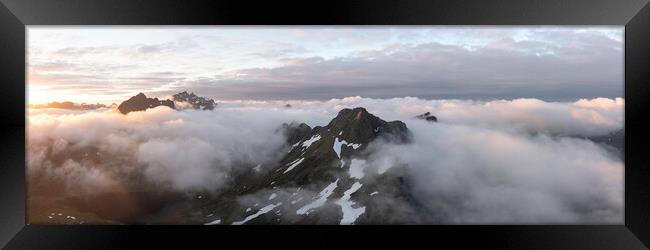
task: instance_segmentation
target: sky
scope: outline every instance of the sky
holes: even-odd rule
[[[148,96],[165,97],[178,92],[189,91],[218,100],[325,100],[355,96],[376,98],[416,97],[426,99],[465,99],[482,100],[532,98],[549,101],[575,101],[582,98],[623,98],[623,26],[617,26],[308,26],[203,26],[199,27],[181,26],[29,26],[27,30],[27,103],[45,103],[55,101],[66,101],[107,104],[120,102],[140,92]]]

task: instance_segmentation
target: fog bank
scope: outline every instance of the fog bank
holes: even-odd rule
[[[408,166],[414,197],[430,212],[444,215],[450,223],[621,223],[623,216],[623,162],[595,143],[575,137],[605,135],[623,127],[624,100],[601,98],[562,103],[527,99],[503,100],[486,102],[466,100],[425,100],[411,97],[387,99],[350,97],[325,101],[287,101],[279,102],[237,101],[221,102],[214,111],[183,110],[177,111],[164,107],[124,115],[109,109],[86,111],[51,109],[28,110],[27,147],[27,162],[28,178],[43,177],[63,181],[71,193],[96,192],[128,187],[125,176],[141,175],[146,181],[164,189],[184,191],[199,190],[219,190],[226,187],[236,171],[272,162],[282,155],[285,138],[277,130],[283,122],[304,122],[311,126],[325,125],[343,108],[365,107],[368,111],[387,121],[399,119],[405,122],[415,137],[413,143],[405,145],[372,145],[378,152],[369,158],[367,171],[404,163]],[[412,117],[428,111],[438,118],[439,123],[429,123]],[[284,107],[289,102],[292,108]]]

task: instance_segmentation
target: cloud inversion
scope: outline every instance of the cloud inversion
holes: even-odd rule
[[[326,124],[340,109],[360,106],[386,120],[400,119],[405,122],[414,135],[414,143],[405,145],[373,145],[379,151],[369,159],[365,171],[378,170],[399,163],[407,164],[416,199],[432,214],[445,215],[442,223],[622,223],[623,195],[623,162],[598,144],[577,137],[603,135],[623,128],[623,99],[592,99],[568,103],[523,99],[484,102],[453,100],[426,100],[415,98],[379,99],[352,97],[326,101],[291,102],[293,108],[283,108],[284,102],[263,102],[235,101],[223,103],[214,111],[174,110],[164,107],[124,115],[105,109],[92,111],[30,110],[28,124],[28,178],[39,176],[62,179],[69,185],[68,192],[100,192],[126,185],[129,176],[140,175],[157,188],[181,191],[196,190],[217,191],[229,184],[234,173],[276,160],[285,140],[277,130],[283,122],[300,121],[313,126]],[[439,123],[428,123],[411,117],[429,110],[438,117]]]

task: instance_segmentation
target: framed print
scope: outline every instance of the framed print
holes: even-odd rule
[[[492,2],[371,1],[312,3],[249,3],[226,1],[2,1],[3,106],[2,199],[2,243],[8,249],[245,247],[262,246],[313,248],[389,246],[405,247],[444,242],[466,247],[545,249],[568,248],[645,249],[650,242],[647,215],[647,124],[645,120],[649,9],[645,1],[609,2]]]

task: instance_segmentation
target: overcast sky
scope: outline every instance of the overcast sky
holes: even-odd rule
[[[59,101],[117,103],[139,92],[152,96],[162,97],[185,90],[219,100],[240,99],[277,100],[325,100],[350,96],[385,98],[411,96],[429,99],[509,99],[525,97],[547,100],[573,100],[598,97],[623,97],[623,27],[604,26],[584,27],[535,26],[489,27],[438,26],[280,27],[128,27],[29,26],[28,34],[28,103]]]

